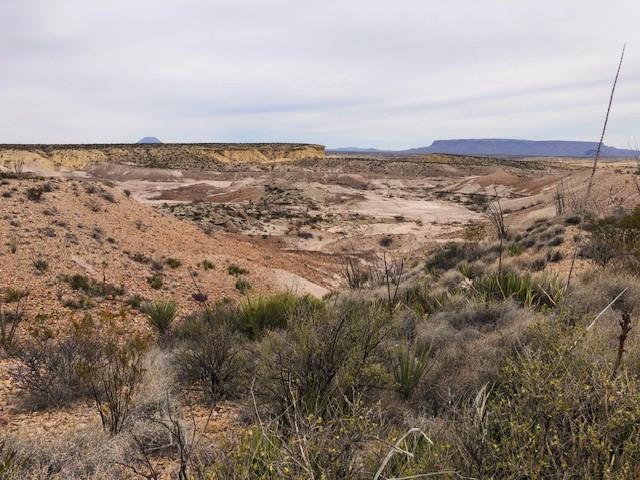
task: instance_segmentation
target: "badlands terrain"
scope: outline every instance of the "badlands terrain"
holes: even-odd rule
[[[401,260],[412,276],[423,270],[425,258],[450,242],[492,240],[486,207],[498,201],[510,230],[521,233],[558,214],[558,191],[567,204],[584,195],[592,163],[579,158],[495,158],[432,154],[426,155],[358,154],[326,156],[318,145],[259,144],[253,145],[202,145],[2,146],[0,150],[0,290],[7,298],[5,312],[19,301],[25,321],[16,336],[27,335],[28,330],[46,328],[53,335],[64,332],[88,315],[103,312],[127,317],[126,334],[154,335],[140,304],[171,297],[182,317],[198,310],[203,302],[241,302],[285,291],[322,298],[349,288],[349,262],[367,265],[386,259]],[[15,379],[13,360],[0,357],[0,426],[4,433],[32,441],[69,430],[97,427],[99,421],[87,403],[68,403],[53,409],[30,404]],[[603,215],[638,203],[637,164],[628,160],[607,159],[597,167],[592,195],[594,212]],[[210,440],[240,428],[243,409],[231,402],[218,402],[210,413],[196,402],[194,421]],[[570,268],[576,228],[570,223],[548,271],[563,279]],[[155,459],[159,471],[175,469],[176,459],[172,453],[168,459]],[[576,259],[576,272],[584,270],[587,259]],[[536,255],[525,251],[521,259]]]

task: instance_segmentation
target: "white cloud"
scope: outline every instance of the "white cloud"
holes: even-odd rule
[[[525,1],[327,0],[320,2],[305,0],[139,0],[99,2],[76,0],[5,0],[0,3],[0,142],[99,142],[134,141],[142,135],[155,135],[166,141],[308,141],[332,145],[356,145],[395,148],[426,145],[436,138],[503,137],[550,139],[597,139],[620,48],[625,41],[629,46],[606,140],[623,147],[640,136],[640,47],[632,43],[640,21],[640,4],[634,0],[620,0],[613,5],[593,0]]]

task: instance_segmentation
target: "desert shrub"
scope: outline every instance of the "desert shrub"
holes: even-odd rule
[[[150,262],[150,266],[153,271],[160,272],[162,271],[164,267],[164,263],[160,260],[151,260]]]
[[[24,290],[9,288],[5,294],[6,301],[9,305],[5,307],[0,301],[0,346],[7,354],[11,354],[14,348],[15,337],[19,327],[25,319],[24,308],[24,300],[28,295],[28,291]]]
[[[161,276],[156,274],[151,276],[147,277],[147,282],[152,289],[158,290],[162,288],[163,286],[163,280]]]
[[[207,472],[213,479],[232,480],[239,478],[258,478],[268,480],[286,479],[290,480],[308,478],[345,480],[373,478],[375,470],[361,460],[371,445],[370,439],[379,436],[380,428],[375,413],[360,400],[350,403],[347,409],[334,407],[325,412],[325,416],[305,415],[293,404],[289,418],[291,426],[275,421],[261,427],[255,426],[248,428],[217,451]]]
[[[106,314],[101,317],[100,323],[95,323],[90,317],[86,317],[77,334],[82,339],[98,339],[93,350],[88,354],[81,368],[82,381],[89,394],[100,417],[103,429],[113,435],[117,434],[126,426],[134,407],[134,400],[144,375],[144,357],[148,344],[146,340],[125,330],[126,321],[124,317],[118,319]]]
[[[430,348],[426,345],[417,342],[412,345],[405,343],[398,348],[391,362],[392,370],[395,382],[395,388],[404,400],[408,400],[412,395],[427,369],[429,362],[429,356]]]
[[[186,318],[184,322],[177,327],[175,333],[177,344],[175,351],[175,359],[179,378],[202,391],[212,401],[232,397],[245,382],[248,368],[246,341],[236,328],[235,319],[238,314],[237,308],[229,304],[216,304]]]
[[[248,270],[236,264],[230,264],[227,269],[229,275],[236,276],[245,275],[249,273]]]
[[[149,263],[153,260],[145,254],[138,252],[129,255],[130,258],[134,261],[145,264]]]
[[[320,308],[320,304],[311,297],[307,296],[303,297],[299,297],[289,292],[285,292],[267,296],[261,296],[253,298],[249,298],[240,305],[239,311],[236,320],[239,331],[251,339],[255,339],[261,336],[265,330],[284,328],[287,326],[289,317],[295,313],[296,309],[311,307]]]
[[[580,283],[575,286],[568,299],[569,303],[578,315],[592,315],[601,311],[625,289],[625,293],[611,306],[611,311],[640,312],[640,282],[636,276],[628,273],[593,272],[582,276]]]
[[[236,279],[235,288],[243,294],[247,293],[252,287],[251,283],[245,278],[244,277],[240,277]]]
[[[464,261],[459,263],[457,267],[458,271],[466,278],[471,279],[477,278],[485,273],[487,267],[483,262],[479,261],[471,262]]]
[[[125,300],[125,304],[126,304],[132,307],[139,310],[144,302],[144,298],[138,294],[134,294]]]
[[[636,207],[631,213],[611,216],[600,220],[590,222],[583,227],[591,233],[580,251],[581,255],[588,258],[601,267],[605,267],[612,264],[635,271],[640,267],[640,207]]]
[[[564,218],[564,223],[567,225],[579,225],[582,221],[582,217],[578,215],[569,215]]]
[[[297,309],[286,330],[268,331],[260,344],[257,361],[256,390],[262,402],[274,412],[287,412],[293,403],[302,415],[323,415],[328,409],[345,405],[345,401],[370,392],[388,382],[381,357],[381,344],[393,332],[394,324],[386,306],[380,302],[371,302],[355,298],[345,298],[325,308],[317,308],[312,305]]]
[[[84,292],[85,294],[96,297],[109,297],[114,298],[123,295],[125,291],[124,287],[110,284],[103,282],[99,282],[85,275],[79,274],[65,275],[63,278],[72,290]]]
[[[453,269],[446,272],[439,278],[438,283],[444,287],[449,290],[453,289],[459,286],[465,280],[465,276],[458,270]]]
[[[26,195],[27,199],[36,202],[40,202],[42,199],[42,197],[45,192],[43,188],[44,187],[37,185],[39,186],[29,187],[26,191]]]
[[[535,278],[527,274],[521,274],[511,270],[503,270],[502,272],[489,274],[476,280],[473,286],[477,298],[487,301],[494,300],[502,301],[508,299],[513,299],[526,306],[554,306],[562,301],[564,288],[556,280],[546,277]]]
[[[34,267],[38,273],[43,273],[47,271],[49,266],[47,260],[46,260],[42,258],[36,258],[33,263]]]
[[[428,271],[434,269],[438,271],[446,271],[452,269],[459,263],[464,260],[470,261],[479,260],[481,253],[479,246],[474,243],[456,243],[452,242],[445,245],[430,256],[427,260],[425,267]]]
[[[450,291],[441,287],[437,287],[425,281],[419,281],[402,289],[399,296],[403,304],[404,304],[418,312],[425,314],[440,311],[450,304],[456,295],[456,291]]]
[[[150,324],[162,337],[166,334],[170,328],[177,314],[177,305],[173,300],[157,300],[145,303],[140,310],[147,315]]]
[[[464,225],[462,233],[462,238],[467,241],[474,242],[479,242],[485,237],[486,233],[486,227],[485,223],[478,221],[471,221]]]
[[[88,293],[91,289],[91,284],[90,280],[87,276],[79,274],[75,274],[65,278],[66,281],[73,290],[82,290]]]
[[[547,252],[546,256],[546,260],[551,263],[556,263],[561,261],[564,257],[561,251],[557,249],[552,249]]]
[[[550,325],[541,328],[530,346],[522,354],[508,360],[501,372],[499,385],[488,406],[488,443],[492,445],[489,456],[485,461],[489,469],[479,474],[483,476],[502,478],[525,475],[531,478],[549,478],[566,475],[576,478],[596,478],[600,477],[631,478],[636,477],[640,447],[640,427],[634,419],[640,414],[640,393],[637,379],[632,375],[611,376],[609,368],[603,368],[600,354],[594,355],[587,346],[573,349],[575,334]]]
[[[546,256],[542,255],[532,257],[528,263],[528,267],[531,271],[538,272],[543,270],[546,266],[547,260],[546,261]]]
[[[468,401],[460,403],[447,423],[432,424],[431,443],[411,444],[412,456],[401,456],[384,471],[390,478],[420,478],[436,471],[454,472],[463,478],[612,478],[631,479],[637,477],[640,448],[640,427],[636,420],[640,410],[639,384],[636,376],[629,373],[613,376],[588,338],[576,343],[582,335],[581,330],[555,322],[536,323],[528,333],[527,343],[504,358],[495,382],[476,389]]]
[[[130,440],[124,436],[110,437],[99,429],[90,426],[71,429],[58,429],[54,432],[27,436],[5,436],[5,439],[0,441],[11,454],[10,470],[3,470],[3,454],[0,452],[0,477],[4,480],[42,479],[63,479],[67,480],[104,479],[122,480],[127,477],[125,469],[120,465],[127,461],[132,446]]]
[[[79,334],[79,323],[67,335],[55,336],[51,330],[42,325],[37,328],[32,328],[28,337],[17,344],[10,353],[16,365],[9,373],[16,386],[28,394],[29,403],[37,407],[45,407],[60,406],[71,401],[88,396],[88,390],[82,379],[81,373],[86,364],[86,360],[97,347],[95,339]]]
[[[465,305],[439,312],[418,323],[416,330],[416,341],[431,346],[430,364],[414,394],[416,404],[429,413],[440,415],[478,391],[483,385],[497,381],[498,372],[506,355],[516,346],[522,343],[527,326],[539,319],[540,314],[529,309],[523,308],[513,301],[485,303],[468,300]]]
[[[523,246],[518,243],[512,243],[508,246],[507,250],[510,256],[517,256],[521,255],[524,251],[524,250]]]
[[[111,203],[116,203],[116,199],[113,193],[107,190],[101,189],[100,196],[107,201]]]
[[[390,236],[389,235],[382,237],[379,241],[379,245],[383,247],[388,247],[392,245],[393,243],[393,238]]]
[[[548,241],[546,245],[550,247],[558,246],[565,242],[564,236],[560,235],[559,235],[552,238]]]
[[[533,247],[536,242],[536,238],[532,236],[528,236],[524,238],[518,243],[524,248],[522,249],[528,249],[532,247]]]
[[[8,287],[5,291],[4,298],[4,302],[9,303],[14,303],[20,301],[29,296],[29,290],[16,287]]]
[[[205,259],[201,263],[202,268],[206,271],[206,270],[210,270],[214,268],[214,266],[213,262],[210,261]]]
[[[169,267],[174,269],[179,267],[183,264],[182,263],[180,260],[173,258],[167,258],[165,261],[165,262]]]

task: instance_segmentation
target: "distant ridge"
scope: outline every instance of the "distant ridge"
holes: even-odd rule
[[[138,144],[159,144],[163,143],[158,138],[154,137],[144,137],[137,141]]]
[[[452,140],[436,140],[429,146],[397,151],[393,153],[406,154],[424,154],[435,153],[469,155],[525,156],[562,157],[593,157],[597,148],[597,142],[579,141],[564,141],[560,140],[540,141],[512,139],[454,139]],[[600,154],[605,157],[633,157],[635,151],[603,145]],[[352,152],[357,153],[373,153],[386,151],[366,148],[349,147],[337,149],[329,149],[329,152],[334,151],[338,153]]]

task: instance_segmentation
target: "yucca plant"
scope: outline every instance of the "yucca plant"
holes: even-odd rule
[[[289,315],[293,312],[297,305],[299,300],[293,293],[285,292],[266,297],[261,297],[249,298],[241,304],[239,314],[236,320],[238,329],[250,339],[255,339],[259,337],[264,330],[282,328],[286,327]]]
[[[157,330],[160,335],[165,335],[171,326],[171,325],[177,314],[177,306],[175,302],[171,300],[155,300],[157,301],[147,302],[142,306],[141,311],[147,315],[151,326]]]
[[[428,364],[428,357],[430,352],[430,348],[423,344],[418,344],[412,345],[406,344],[398,349],[395,367],[393,372],[395,381],[395,387],[403,399],[408,400],[419,383],[427,368]]]
[[[509,270],[484,276],[477,280],[474,285],[476,296],[485,301],[492,299],[499,300],[513,299],[528,307],[555,306],[564,298],[564,291],[562,287],[555,279],[546,277],[534,277]]]

